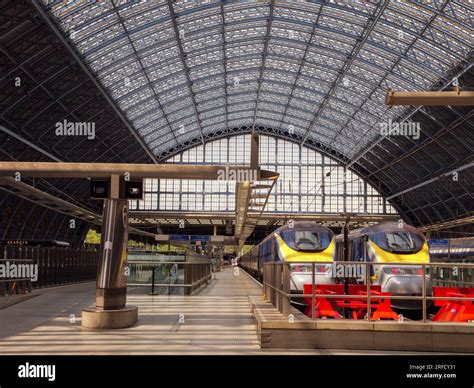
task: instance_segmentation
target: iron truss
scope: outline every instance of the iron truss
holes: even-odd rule
[[[472,108],[386,109],[383,103],[385,90],[443,90],[458,78],[461,87],[472,87],[474,78],[472,44],[472,3],[460,0],[433,0],[428,2],[374,1],[252,1],[240,2],[208,1],[136,1],[67,2],[55,0],[0,0],[0,67],[0,125],[17,135],[15,139],[3,132],[3,142],[22,143],[23,150],[7,148],[8,153],[19,160],[29,160],[35,155],[47,158],[46,152],[63,161],[113,161],[144,162],[161,161],[186,149],[213,139],[256,130],[294,141],[319,150],[352,168],[388,197],[403,193],[392,198],[392,203],[406,220],[417,226],[473,215],[473,167],[464,168],[456,181],[442,174],[470,164],[474,148]],[[56,138],[52,124],[65,119],[96,122],[97,138],[92,143],[86,139]],[[421,123],[421,138],[381,135],[380,125],[389,121],[405,120]],[[76,190],[84,192],[83,183],[63,183],[54,181],[54,185],[83,202]],[[21,89],[14,85],[17,75],[24,80]],[[43,150],[32,152],[28,141]]]
[[[402,109],[386,110],[381,102],[388,87],[426,90],[441,79],[447,82],[446,74],[460,64],[468,64],[471,51],[470,5],[460,1],[433,1],[426,4],[381,1],[363,2],[328,2],[266,1],[232,2],[210,1],[154,1],[136,2],[112,0],[104,2],[64,2],[52,0],[43,0],[44,6],[67,38],[94,72],[147,144],[156,155],[176,146],[176,137],[179,144],[223,128],[254,124],[285,129],[306,138],[311,138],[352,158],[378,138],[380,132],[376,125],[379,121],[402,116]]]
[[[125,161],[142,163],[152,161],[132,132],[120,118],[113,104],[108,103],[104,95],[99,91],[92,78],[85,73],[81,66],[28,1],[10,1],[0,0],[0,160],[43,161]],[[69,228],[71,216],[36,205],[20,197],[1,191],[0,196],[0,238],[19,238],[56,239],[69,241],[73,247],[80,247],[90,225],[87,221],[76,219],[76,229]],[[89,201],[89,184],[84,180],[56,179],[40,180],[33,182],[28,180],[24,182],[89,210],[101,213],[101,203]],[[55,124],[64,120],[95,123],[95,138],[91,140],[84,137],[58,137],[55,133]]]

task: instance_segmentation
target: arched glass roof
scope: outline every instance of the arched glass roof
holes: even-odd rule
[[[148,147],[158,157],[184,144],[191,146],[210,138],[217,132],[234,128],[254,129],[258,127],[271,128],[301,142],[319,143],[322,148],[352,160],[380,137],[379,123],[406,117],[406,112],[400,108],[386,109],[383,102],[387,88],[410,90],[428,90],[435,85],[448,86],[452,80],[451,69],[469,62],[472,49],[472,6],[468,1],[454,0],[419,2],[391,1],[254,1],[241,2],[205,1],[130,1],[114,0],[97,2],[42,0],[45,6]]]

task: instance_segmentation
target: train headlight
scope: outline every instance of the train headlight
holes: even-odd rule
[[[421,268],[417,268],[415,273],[417,274],[415,275],[422,276],[423,272],[423,269]],[[425,268],[425,275],[429,275],[430,271],[430,268],[426,267]]]
[[[383,269],[384,273],[391,275],[413,275],[422,276],[423,270],[421,267],[400,267],[388,266]],[[427,266],[425,269],[425,275],[429,275],[429,269]]]
[[[405,269],[397,267],[391,267],[386,269],[389,274],[396,275],[405,275],[406,273]]]
[[[291,272],[308,272],[311,270],[308,270],[307,265],[301,264],[291,264]]]
[[[307,273],[311,273],[312,271],[312,265],[310,264],[291,264],[291,272]],[[325,273],[329,271],[330,269],[330,265],[322,264],[316,264],[315,267],[315,273]]]

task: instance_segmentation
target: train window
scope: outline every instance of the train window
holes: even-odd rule
[[[321,242],[318,234],[313,232],[305,231],[295,231],[294,245],[301,250],[310,250],[317,249],[321,247]]]
[[[381,232],[374,234],[370,239],[377,244],[381,248],[385,250],[390,252],[401,253],[413,253],[418,251],[422,248],[424,240],[422,236],[410,232],[402,231],[394,231],[390,232]]]
[[[405,232],[390,232],[386,233],[387,245],[394,250],[408,251],[412,251],[414,248],[414,242],[410,234]]]
[[[281,232],[281,236],[285,243],[291,248],[298,251],[307,251],[314,252],[323,250],[327,248],[330,242],[332,237],[329,233],[325,232],[320,233],[312,231],[304,230],[297,231],[289,230],[285,230],[287,231]]]

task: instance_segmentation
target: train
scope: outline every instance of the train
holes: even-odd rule
[[[380,286],[381,292],[388,292],[393,295],[418,296],[422,295],[422,264],[428,264],[430,259],[427,241],[422,233],[410,225],[400,223],[383,223],[350,231],[345,239],[343,234],[337,235],[330,229],[313,222],[301,221],[278,228],[248,252],[238,258],[238,264],[257,279],[263,280],[263,265],[267,262],[281,261],[290,263],[290,292],[294,294],[302,294],[304,284],[312,284],[312,265],[304,262],[315,262],[315,284],[336,284],[346,282],[365,284],[367,276],[338,276],[334,269],[334,265],[341,261],[372,262],[382,264],[369,266],[371,284]],[[392,300],[392,307],[404,310],[415,310],[421,308],[421,302],[413,300]],[[431,294],[431,280],[427,268],[425,278],[427,295]],[[305,308],[303,298],[295,298],[293,305]],[[391,265],[391,263],[421,264],[418,266]]]
[[[438,240],[430,240],[430,259],[432,263],[446,263],[450,264],[455,263],[466,264],[470,264],[474,263],[474,237],[466,237],[464,238],[456,238],[443,240],[444,244],[440,245]],[[474,284],[474,270],[465,267],[451,268],[446,268],[441,265],[433,267],[431,276],[435,285],[446,286],[457,286],[471,288]]]
[[[429,264],[430,260],[428,243],[424,235],[414,227],[405,223],[389,222],[369,226],[351,231],[347,235],[347,253],[344,252],[345,239],[343,234],[336,236],[336,261],[372,262],[381,264],[370,266],[370,272],[371,284],[380,286],[382,292],[403,296],[421,296],[423,291],[422,264]],[[391,299],[391,307],[403,310],[419,310],[422,306],[421,301],[411,300]],[[432,286],[428,267],[426,267],[425,274],[426,294],[431,296]],[[412,265],[404,265],[398,263],[406,263]],[[416,267],[412,264],[421,264]]]
[[[440,245],[434,244],[430,246],[430,257],[433,262],[445,262],[474,263],[474,238],[470,237],[466,238],[456,238],[445,240],[444,239],[445,245]]]
[[[315,275],[317,284],[333,284],[332,276],[327,276],[331,269],[331,264],[335,258],[335,233],[330,229],[313,222],[301,221],[296,221],[277,229],[249,251],[237,259],[239,265],[258,280],[263,281],[263,265],[268,262],[282,261],[290,263],[290,292],[296,294],[302,294],[304,284],[312,284],[312,264],[304,264],[304,262],[327,262],[316,265]],[[294,304],[299,305],[304,303],[299,299],[294,299]]]

